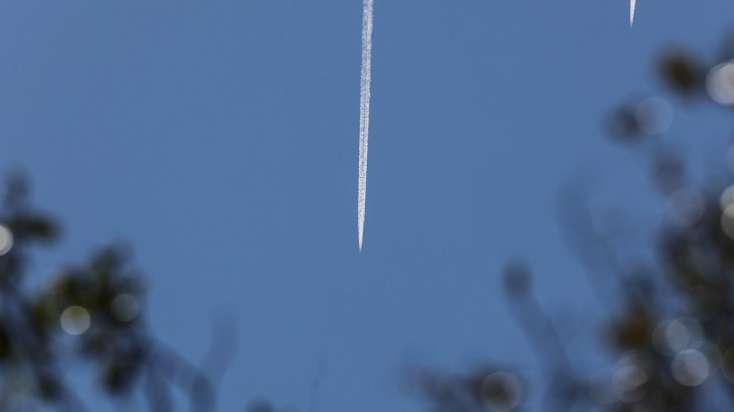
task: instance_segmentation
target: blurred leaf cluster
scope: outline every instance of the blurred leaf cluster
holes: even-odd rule
[[[721,165],[707,165],[712,171],[702,179],[692,177],[690,159],[667,139],[673,108],[694,113],[702,106],[727,113],[734,105],[734,37],[726,37],[711,60],[682,47],[666,49],[654,61],[655,75],[666,92],[664,97],[630,99],[613,110],[607,123],[612,141],[641,154],[649,165],[651,181],[667,214],[657,223],[649,250],[639,250],[635,259],[623,258],[614,249],[616,243],[599,231],[584,191],[571,189],[564,197],[563,226],[576,241],[575,247],[585,265],[589,281],[605,306],[606,318],[599,327],[600,344],[593,350],[605,354],[610,366],[602,371],[588,369],[583,362],[568,353],[568,345],[554,321],[537,302],[533,293],[531,269],[523,262],[510,263],[504,271],[506,293],[510,307],[541,360],[547,385],[540,400],[540,410],[558,411],[660,412],[734,411],[734,177],[731,162],[734,158],[721,153]],[[528,408],[520,402],[499,402],[510,393],[521,396],[529,391],[515,388],[520,379],[507,368],[496,390],[486,391],[480,383],[497,371],[481,369],[461,375],[447,375],[439,371],[424,370],[414,379],[433,412],[506,412]],[[635,198],[627,206],[634,210]]]
[[[75,362],[88,362],[96,369],[98,387],[112,399],[119,401],[141,397],[151,411],[176,411],[176,396],[170,392],[176,386],[196,411],[212,411],[214,407],[212,388],[202,372],[151,336],[140,311],[144,297],[144,289],[141,276],[131,267],[128,250],[123,245],[112,245],[96,251],[87,262],[62,269],[40,287],[29,288],[27,279],[34,247],[51,245],[59,239],[61,230],[55,218],[38,210],[31,204],[29,185],[23,174],[10,175],[0,214],[0,334],[0,411],[30,411],[38,408],[63,410],[76,412],[89,410],[69,382],[70,366]]]
[[[423,394],[429,402],[432,412],[454,412],[495,411],[511,411],[519,406],[524,396],[523,391],[524,384],[517,375],[509,372],[497,365],[484,363],[463,374],[450,374],[443,371],[423,368],[416,368],[410,371],[407,377],[409,384],[413,390]]]

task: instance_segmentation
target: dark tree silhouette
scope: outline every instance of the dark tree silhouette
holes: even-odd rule
[[[583,187],[573,183],[562,191],[561,222],[585,266],[589,281],[599,295],[611,299],[606,320],[600,327],[602,341],[597,349],[610,357],[610,373],[600,377],[567,355],[552,321],[534,298],[531,271],[525,263],[515,262],[505,268],[504,277],[509,306],[542,360],[546,385],[540,408],[545,411],[679,412],[734,410],[734,188],[731,170],[724,173],[727,157],[722,154],[720,164],[706,164],[703,179],[697,179],[691,171],[691,160],[664,137],[667,101],[646,98],[629,100],[613,111],[607,124],[613,141],[641,154],[650,164],[650,174],[661,201],[670,206],[672,213],[662,219],[649,250],[638,250],[640,257],[630,261],[621,258],[610,238],[594,226],[595,216]],[[709,61],[684,48],[667,48],[655,61],[656,74],[668,92],[668,97],[679,109],[695,113],[703,105],[725,111],[734,101],[734,37],[726,37],[715,58]],[[430,410],[437,412],[509,411],[521,409],[522,381],[508,368],[481,366],[459,376],[428,369],[418,370],[412,381],[426,400]],[[634,211],[636,199],[629,198],[628,207]]]
[[[60,236],[60,227],[53,217],[34,208],[30,200],[28,182],[21,173],[9,177],[0,213],[0,385],[0,411],[30,411],[40,409],[55,409],[72,412],[92,411],[70,385],[64,383],[70,363],[81,358],[92,364],[97,372],[99,386],[112,400],[141,396],[147,404],[146,410],[158,412],[180,410],[180,396],[184,395],[192,411],[210,412],[215,410],[215,395],[211,382],[202,369],[191,364],[152,336],[140,310],[145,292],[142,278],[130,265],[129,253],[124,246],[115,245],[99,249],[87,262],[65,268],[40,289],[30,289],[25,282],[33,248],[54,243]]]

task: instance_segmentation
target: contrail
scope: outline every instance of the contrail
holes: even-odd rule
[[[372,44],[373,22],[373,0],[363,0],[362,43],[361,81],[360,94],[360,117],[359,140],[358,186],[358,240],[359,250],[362,250],[365,220],[366,202],[367,168],[369,127],[370,117],[371,79],[371,64]]]
[[[630,26],[633,25],[635,16],[636,2],[636,0],[630,0]]]

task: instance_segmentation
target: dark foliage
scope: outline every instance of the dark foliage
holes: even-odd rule
[[[610,372],[600,377],[597,371],[589,371],[569,356],[552,322],[534,298],[530,269],[521,262],[510,264],[504,271],[506,291],[511,308],[543,362],[547,384],[539,408],[549,411],[676,412],[723,411],[734,410],[734,188],[731,173],[721,176],[725,160],[722,153],[721,165],[707,165],[715,172],[700,182],[691,177],[686,157],[664,140],[665,107],[650,99],[631,99],[612,112],[608,125],[612,139],[649,158],[652,181],[662,201],[673,209],[672,215],[662,219],[650,251],[640,251],[640,256],[653,256],[627,261],[620,258],[610,240],[593,228],[593,216],[584,206],[584,193],[562,193],[565,199],[563,227],[569,230],[588,272],[590,281],[601,297],[612,294],[607,319],[600,327],[602,341],[598,349],[611,358]],[[655,72],[669,94],[669,98],[684,110],[702,102],[721,109],[734,103],[734,37],[726,38],[716,59],[707,61],[682,48],[669,49],[655,61]],[[498,373],[491,368],[481,368],[463,375],[448,375],[439,371],[421,370],[413,379],[433,412],[507,411],[521,409],[520,402],[489,402],[485,399],[507,399],[511,382],[520,382],[512,372],[503,372],[503,380],[489,391],[479,383]],[[634,198],[628,206],[634,210]]]
[[[148,410],[159,412],[178,410],[171,392],[176,387],[189,401],[191,410],[209,412],[215,409],[213,388],[204,374],[151,336],[140,308],[144,299],[144,288],[141,276],[131,268],[129,254],[123,246],[115,245],[100,249],[85,263],[64,268],[41,288],[30,290],[25,282],[33,247],[52,245],[60,236],[60,227],[53,217],[34,208],[30,201],[28,183],[22,175],[14,174],[9,178],[0,216],[0,331],[0,411],[32,411],[39,407],[78,412],[88,410],[72,386],[66,383],[68,364],[81,359],[93,365],[98,377],[98,387],[112,399],[122,399],[139,393],[147,400]]]

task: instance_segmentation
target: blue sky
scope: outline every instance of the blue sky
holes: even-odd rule
[[[728,25],[734,4],[723,0],[700,2],[639,0],[636,26],[628,27],[627,1],[486,1],[470,0],[376,1],[369,184],[365,252],[358,254],[356,244],[356,184],[361,4],[360,0],[258,0],[56,1],[25,0],[0,4],[0,164],[4,170],[20,164],[32,174],[37,202],[61,216],[68,230],[59,250],[44,254],[35,267],[37,281],[60,263],[79,260],[107,240],[126,239],[134,245],[137,264],[147,273],[151,289],[147,308],[156,333],[194,361],[205,356],[213,320],[223,313],[231,314],[237,326],[238,352],[220,389],[222,410],[241,410],[252,397],[264,396],[305,411],[320,358],[326,359],[326,374],[317,395],[319,411],[419,410],[419,404],[396,388],[400,366],[413,362],[458,369],[477,359],[499,359],[532,374],[538,369],[529,347],[507,311],[499,286],[501,265],[509,258],[524,256],[537,271],[540,299],[552,313],[569,314],[588,324],[604,308],[589,295],[579,264],[563,243],[557,215],[559,187],[581,169],[599,177],[606,199],[622,193],[644,193],[648,186],[643,163],[604,140],[602,122],[610,107],[633,92],[658,94],[651,67],[651,54],[672,40],[710,51]]]

